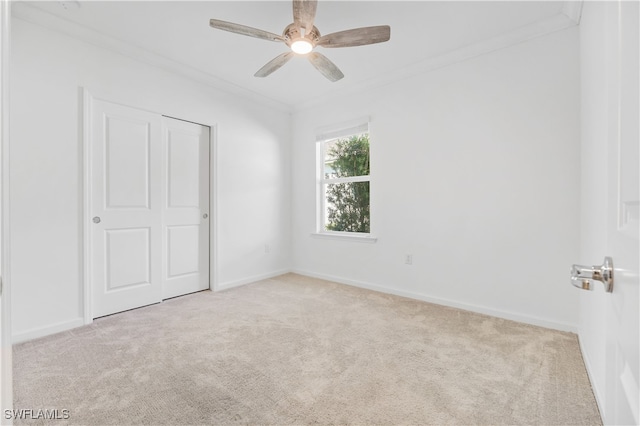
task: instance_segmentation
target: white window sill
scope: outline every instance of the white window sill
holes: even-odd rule
[[[328,233],[330,232],[320,233],[317,232],[310,235],[314,238],[333,240],[338,240],[358,242],[365,243],[374,243],[377,241],[377,237],[375,237],[369,234],[364,235],[360,235],[348,233]]]

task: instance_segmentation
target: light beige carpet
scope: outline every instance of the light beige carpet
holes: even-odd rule
[[[90,326],[14,346],[15,409],[70,409],[70,418],[49,423],[94,425],[157,424],[422,424],[601,424],[575,335],[291,274],[219,293],[203,292],[100,319]]]

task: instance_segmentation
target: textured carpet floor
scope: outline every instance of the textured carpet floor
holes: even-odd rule
[[[203,292],[96,320],[92,325],[18,345],[14,349],[15,409],[69,409],[70,419],[47,422],[53,424],[114,425],[137,424],[472,424],[601,424],[575,335],[291,274],[286,275],[219,293]]]

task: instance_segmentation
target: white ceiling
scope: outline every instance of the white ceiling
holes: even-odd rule
[[[279,34],[292,20],[291,2],[287,1],[237,1],[84,1],[65,8],[59,1],[19,2],[13,5],[14,16],[45,25],[169,68],[175,71],[218,87],[270,102],[291,110],[343,93],[366,89],[399,78],[416,71],[432,68],[467,58],[575,24],[577,19],[572,14],[572,3],[535,1],[468,2],[450,1],[319,1],[315,24],[322,34],[358,27],[387,24],[391,26],[391,41],[382,44],[338,49],[317,48],[337,65],[346,76],[336,83],[329,82],[302,57],[295,57],[282,68],[266,78],[256,78],[252,75],[269,60],[288,49],[283,43],[271,42],[213,29],[207,24],[210,18],[234,22]]]

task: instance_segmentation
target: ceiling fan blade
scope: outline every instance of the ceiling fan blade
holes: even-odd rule
[[[294,21],[295,25],[299,28],[305,28],[305,34],[308,34],[313,29],[313,25],[315,18],[317,6],[317,0],[293,0],[293,13]]]
[[[357,28],[333,33],[320,37],[317,45],[328,48],[348,47],[366,45],[384,42],[388,41],[390,38],[390,27],[386,25],[382,26],[376,26]]]
[[[215,19],[210,19],[210,26],[214,28],[223,30],[252,37],[273,41],[284,41],[283,37],[279,35],[262,30],[242,25]]]
[[[313,52],[307,55],[309,60],[314,67],[319,71],[328,79],[333,82],[343,79],[344,75],[336,65],[323,55],[317,52]]]
[[[270,61],[254,74],[255,77],[265,77],[277,70],[290,60],[294,53],[292,52],[285,52]]]

